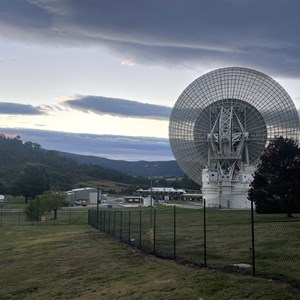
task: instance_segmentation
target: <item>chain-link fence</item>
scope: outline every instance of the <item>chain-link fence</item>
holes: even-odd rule
[[[299,254],[300,244],[300,215],[290,219],[283,215],[257,215],[254,211],[230,210],[201,209],[188,209],[162,206],[154,208],[130,209],[100,209],[97,216],[97,210],[89,210],[88,221],[91,226],[135,247],[158,256],[203,266],[272,278],[299,285],[300,281],[300,258]]]
[[[54,218],[53,212],[49,213],[43,214],[43,216],[37,216],[37,218],[33,220],[27,220],[25,212],[23,210],[13,209],[0,209],[0,226],[5,225],[36,225],[34,224],[43,225],[52,225],[87,224],[88,214],[88,210],[81,210],[72,208],[68,209],[69,208],[65,208],[57,212],[57,219]]]
[[[300,286],[300,214],[296,215],[292,218],[288,218],[284,215],[280,214],[276,215],[270,214],[272,215],[255,215],[254,223],[255,229],[255,251],[256,273],[259,275],[269,278],[273,278],[290,282]]]

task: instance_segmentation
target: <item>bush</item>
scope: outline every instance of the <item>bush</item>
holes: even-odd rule
[[[26,218],[27,221],[40,221],[45,212],[45,209],[43,204],[39,198],[34,199],[36,200],[31,200],[29,204],[25,210]]]

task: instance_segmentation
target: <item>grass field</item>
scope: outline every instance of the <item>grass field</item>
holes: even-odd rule
[[[125,245],[85,225],[53,226],[4,226],[0,227],[0,262],[1,266],[0,277],[0,299],[175,299],[281,299],[300,299],[294,290],[289,289],[283,284],[249,276],[242,276],[202,269],[196,269],[146,255],[131,247]]]
[[[300,242],[300,216],[290,219],[283,215],[255,215],[255,233],[256,275],[278,280],[286,283],[290,286],[300,286],[300,258],[299,254]],[[40,235],[61,235],[65,232],[70,235],[70,240],[57,236],[53,239],[60,245],[60,239],[68,245],[74,243],[74,236],[87,234],[94,237],[86,242],[93,247],[103,246],[102,241],[109,243],[108,239],[104,236],[88,230],[87,223],[87,208],[65,208],[58,212],[58,219],[54,220],[50,212],[45,219],[36,226],[37,222],[27,223],[24,214],[20,212],[1,213],[0,231],[1,257],[5,260],[11,261],[8,256],[14,254],[28,256],[26,260],[28,264],[29,254],[13,251],[4,254],[6,244],[12,243],[11,249],[26,249],[21,244],[23,239],[34,240],[40,246],[44,242]],[[220,270],[232,271],[231,265],[238,263],[252,264],[251,237],[251,220],[249,211],[220,210],[207,210],[206,218],[207,230],[207,266]],[[176,208],[176,253],[174,253],[174,207],[159,207],[155,208],[155,253],[162,257],[173,259],[174,254],[179,262],[185,261],[201,265],[204,263],[204,235],[203,230],[204,216],[202,210]],[[127,242],[136,247],[142,246],[141,248],[149,252],[154,251],[153,236],[149,231],[150,209],[132,210],[119,209],[115,210],[107,209],[100,212],[100,228],[120,240]],[[10,198],[5,208],[25,210],[26,205],[22,198]],[[36,258],[36,253],[43,252],[43,248],[47,248],[47,240],[44,246],[31,252]],[[239,270],[239,273],[252,274],[252,268]],[[88,252],[85,245],[80,245],[84,257]],[[53,246],[45,255],[59,250]],[[101,245],[97,245],[94,240],[101,237]],[[23,298],[23,296],[14,295],[10,297],[17,299]],[[122,294],[113,297],[128,299]],[[1,276],[0,286],[2,287],[3,274]],[[177,296],[173,299],[188,299]],[[138,229],[141,223],[143,230]],[[221,276],[219,272],[213,276]],[[117,245],[112,240],[111,245]],[[26,262],[22,268],[27,268]],[[121,249],[127,249],[125,245]],[[68,298],[66,295],[61,298]],[[137,295],[135,299],[140,299]]]
[[[283,215],[255,215],[255,262],[257,275],[280,280],[300,286],[300,258],[299,254],[300,244],[300,217],[288,218]],[[209,267],[230,269],[233,264],[242,263],[252,265],[252,250],[251,217],[250,211],[225,210],[207,210],[206,219],[206,260]],[[155,247],[149,236],[149,209],[138,210],[126,211],[100,211],[100,229],[124,241],[148,251],[153,252],[160,256],[170,258],[174,257],[174,222],[173,207],[157,207],[155,215]],[[204,265],[204,221],[203,210],[185,209],[176,208],[176,259],[192,262],[200,265]],[[252,274],[252,268],[242,270],[247,274]]]
[[[28,204],[26,204],[23,197],[14,197],[8,196],[7,202],[6,202],[3,210],[0,210],[0,225],[32,225],[38,222],[40,226],[41,225],[58,225],[83,224],[87,224],[88,207],[64,207],[58,210],[58,218],[55,220],[52,212],[45,212],[42,219],[37,221],[27,222],[26,217],[24,212]]]

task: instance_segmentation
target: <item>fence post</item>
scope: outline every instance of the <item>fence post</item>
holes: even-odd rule
[[[2,225],[2,217],[3,211],[1,207],[1,209],[1,227]]]
[[[256,273],[255,264],[255,244],[254,237],[255,239],[254,224],[254,215],[253,200],[251,200],[251,222],[252,238],[252,267],[253,275],[254,277]]]
[[[108,234],[110,234],[110,222],[111,216],[111,212],[109,209],[108,214]]]
[[[207,252],[206,230],[206,202],[204,198],[203,201],[203,215],[204,226],[203,231],[204,229],[204,267],[207,267],[207,255],[206,250]]]
[[[131,244],[131,211],[129,211],[128,224],[128,243]]]
[[[102,210],[100,210],[100,217],[99,230],[103,231],[102,230],[102,220],[103,218],[102,213],[103,215]]]
[[[91,222],[93,222],[93,227],[97,229],[98,231],[99,229],[100,223],[97,225],[99,225],[97,228],[96,223],[96,215],[94,211],[91,212],[91,216],[94,216],[92,217],[91,218]]]
[[[153,218],[154,216],[153,225],[153,254],[156,255],[156,209],[154,209],[154,214]]]
[[[115,238],[115,233],[116,219],[116,210],[114,210],[114,216],[113,229],[113,235]]]
[[[103,232],[105,232],[106,228],[106,223],[105,225],[106,221],[106,210],[104,210],[103,213],[104,213],[103,220]]]
[[[38,226],[39,223],[39,211],[37,207],[37,219],[36,220]]]
[[[99,206],[97,206],[96,215],[96,228],[99,229]]]
[[[20,225],[20,221],[21,213],[19,210],[18,219],[18,225]]]
[[[99,210],[98,212],[93,210],[93,211],[90,212],[93,214],[93,227],[97,229],[98,231],[99,229]],[[98,221],[97,223],[97,219],[98,217]]]
[[[140,226],[139,235],[139,247],[141,250],[141,244],[142,246],[141,242],[142,234],[142,212],[140,209],[140,220],[139,221],[140,225],[139,228]]]
[[[99,231],[99,201],[100,191],[99,187],[100,188],[98,184],[97,189],[97,198],[96,213],[96,220],[97,228]]]
[[[70,226],[72,221],[71,220],[71,208],[70,206],[69,218],[69,222]]]
[[[174,205],[173,217],[174,233],[174,247],[173,252],[174,260],[176,260],[176,206]]]
[[[120,222],[120,241],[122,241],[122,223],[123,219],[122,221],[123,217],[123,211],[121,211]]]

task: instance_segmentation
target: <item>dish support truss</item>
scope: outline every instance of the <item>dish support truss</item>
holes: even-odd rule
[[[241,168],[242,163],[249,165],[248,143],[249,139],[249,132],[246,131],[245,127],[241,122],[246,119],[246,107],[243,109],[232,106],[228,108],[222,107],[215,121],[211,130],[207,135],[208,149],[208,169],[217,171],[220,174],[219,179],[224,178],[231,180],[237,179],[238,173]],[[241,113],[243,118],[240,119]]]

